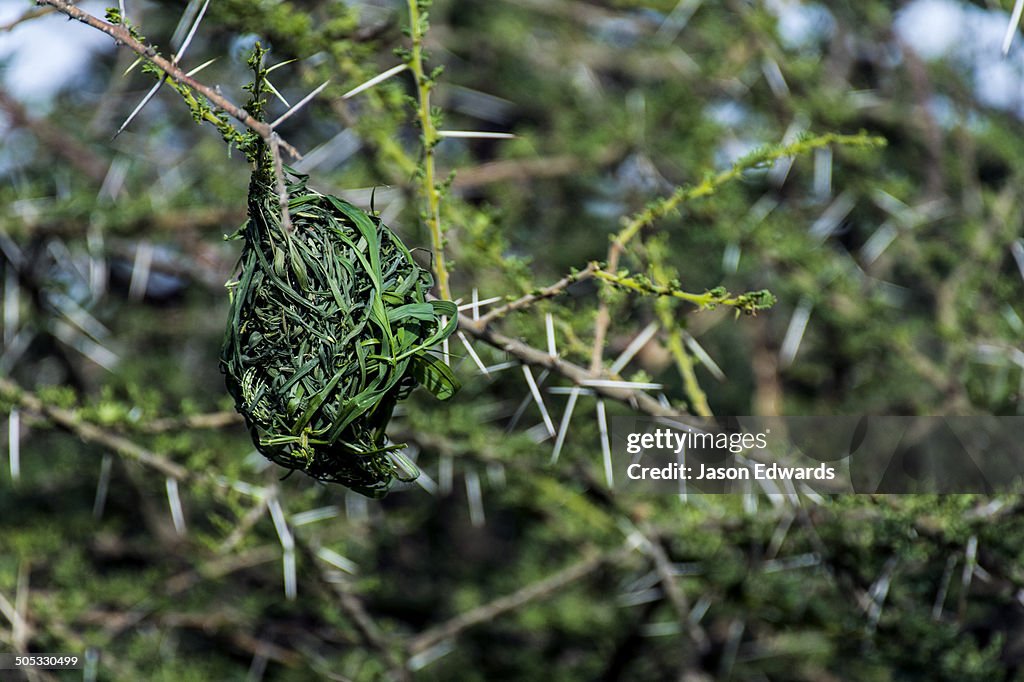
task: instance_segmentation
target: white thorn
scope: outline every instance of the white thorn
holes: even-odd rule
[[[528,365],[522,365],[522,369],[531,393],[541,412],[544,423],[549,435],[553,437],[557,434],[548,411],[544,403],[538,386]]]
[[[178,49],[172,60],[172,64],[177,65],[180,60],[188,48],[202,20],[209,5],[209,0],[206,1],[198,14],[182,44]]]
[[[113,137],[117,137],[121,134],[148,103],[152,100],[164,83],[164,78],[162,75],[159,80],[154,84],[144,97],[128,116],[115,132]]]
[[[358,572],[358,567],[356,563],[340,554],[326,547],[321,547],[316,552],[316,556],[325,562],[349,574],[354,574]]]
[[[270,128],[275,128],[301,109],[329,85],[330,79],[319,86],[307,95],[295,105],[270,124]]]
[[[193,76],[197,74],[203,70],[216,61],[217,58],[213,58],[196,67],[190,71],[185,74],[188,76]]]
[[[451,364],[449,341],[446,337],[442,342],[442,354],[443,360],[445,364],[450,366]],[[442,327],[447,324],[447,317],[442,315],[441,322]]]
[[[98,479],[93,508],[93,517],[97,520],[101,520],[104,510],[110,481],[113,457],[108,452],[102,456],[99,478]]]
[[[350,90],[342,95],[342,99],[348,99],[401,72],[408,68],[408,64],[404,63],[392,68],[370,79]]]
[[[453,485],[454,469],[454,465],[453,458],[448,455],[442,455],[439,460],[438,477],[438,486],[439,490],[442,495],[447,495],[451,493]]]
[[[662,22],[654,36],[655,40],[667,45],[672,42],[686,26],[693,14],[697,10],[701,4],[702,0],[681,0]]]
[[[1008,54],[1010,48],[1018,26],[1020,21],[1021,15],[1024,10],[1024,0],[1016,0],[1002,45],[1002,52],[1004,56]]]
[[[471,524],[475,527],[481,527],[485,524],[484,506],[483,508],[481,486],[479,476],[475,470],[470,469],[466,471],[464,478],[469,506],[469,511]]]
[[[502,297],[493,297],[480,301],[476,301],[463,305],[459,306],[458,310],[461,312],[468,310],[476,309],[477,310],[475,319],[479,319],[479,307],[489,305],[502,300]]]
[[[812,309],[812,303],[805,297],[800,301],[791,318],[779,353],[781,366],[785,368],[791,365],[798,351],[805,333]]]
[[[266,69],[266,73],[268,74],[282,67],[297,61],[296,59],[289,59],[274,65]]]
[[[658,383],[634,382],[617,380],[595,379],[585,380],[580,382],[580,386],[600,388],[621,388],[637,390],[661,390],[664,386]]]
[[[580,387],[573,387],[568,399],[559,428],[556,440],[551,457],[551,464],[557,463],[566,437],[569,425],[573,412],[576,403],[581,391]]]
[[[268,499],[267,504],[281,545],[284,550],[294,549],[294,538],[287,524],[286,518],[278,499],[275,496]]]
[[[12,342],[17,332],[20,322],[19,295],[20,287],[16,270],[14,266],[5,268],[4,292],[3,301],[3,343],[5,347]]]
[[[472,359],[482,373],[489,376],[489,373],[487,368],[482,362],[463,332],[459,331],[457,335],[460,340],[463,344]]]
[[[630,343],[613,363],[609,369],[612,374],[618,374],[649,341],[657,331],[658,327],[657,323],[652,322],[639,333]]]
[[[614,478],[612,466],[611,454],[606,414],[604,401],[601,399],[597,399],[597,415],[605,475],[607,484],[610,489],[614,487]]]
[[[553,359],[558,356],[554,331],[553,318],[552,313],[547,313],[545,317],[545,322],[547,335],[548,353]]]
[[[284,550],[282,558],[284,579],[284,589],[287,601],[294,601],[297,596],[297,582],[296,557],[294,548]]]
[[[129,298],[138,301],[143,299],[148,288],[154,249],[151,243],[147,241],[142,241],[137,245],[129,289]]]
[[[8,421],[9,433],[8,445],[9,449],[9,464],[12,481],[18,481],[20,478],[20,411],[16,408],[11,408]]]
[[[173,524],[176,531],[179,535],[184,535],[186,531],[185,520],[178,487],[178,480],[171,478],[166,478],[166,491]]]
[[[481,139],[513,139],[517,137],[516,134],[500,132],[476,131],[437,130],[437,136],[444,138],[458,138]]]
[[[507,362],[500,363],[488,366],[485,368],[488,375],[491,373],[500,371],[521,365],[519,361],[509,361]]]
[[[290,520],[292,526],[302,526],[337,517],[340,511],[338,507],[332,505],[317,508],[294,514],[292,516]]]
[[[438,491],[438,484],[427,474],[421,470],[415,481],[424,491],[431,495],[436,495]]]
[[[1024,279],[1024,239],[1016,239],[1011,245],[1011,251],[1021,275],[1022,279]]]
[[[725,373],[693,336],[684,330],[683,332],[684,340],[687,346],[703,366],[710,371],[717,381],[724,381],[726,377]]]

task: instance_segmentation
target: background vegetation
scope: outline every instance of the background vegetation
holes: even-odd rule
[[[664,497],[624,495],[605,479],[602,424],[615,414],[679,412],[722,414],[1020,414],[1023,250],[1019,190],[1024,172],[1020,40],[1002,60],[998,45],[1011,3],[836,3],[589,0],[438,0],[430,10],[422,80],[404,72],[351,98],[344,93],[381,72],[422,56],[403,2],[212,1],[181,63],[186,72],[216,58],[195,77],[234,103],[245,102],[246,58],[257,39],[270,48],[274,85],[292,105],[326,80],[327,88],[276,130],[305,156],[294,164],[316,187],[377,210],[411,247],[432,247],[430,194],[439,196],[451,293],[464,304],[499,297],[479,313],[520,302],[480,322],[465,319],[447,349],[464,389],[448,404],[416,392],[391,428],[424,475],[378,502],[267,465],[235,416],[217,364],[238,243],[222,240],[244,221],[249,168],[168,84],[115,140],[112,135],[154,82],[127,49],[99,42],[51,97],[14,86],[18,63],[44,64],[62,39],[94,30],[27,2],[0,27],[9,90],[0,92],[5,139],[0,154],[0,236],[4,289],[0,395],[10,432],[0,484],[0,650],[92,652],[85,679],[396,679],[1013,680],[1024,657],[1024,510],[1017,497]],[[201,3],[127,2],[123,15],[166,57],[175,53]],[[515,139],[442,137],[422,151],[436,129],[513,133]],[[660,390],[606,384],[570,392],[593,378],[659,384]],[[951,16],[956,38],[933,50],[942,18]],[[36,679],[77,679],[77,673],[33,673]],[[425,89],[439,111],[423,120]],[[999,25],[995,40],[976,27]],[[289,109],[272,101],[271,119]]]

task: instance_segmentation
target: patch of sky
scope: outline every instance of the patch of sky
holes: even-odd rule
[[[24,103],[34,115],[46,114],[52,106],[54,97],[62,90],[86,79],[93,54],[100,52],[111,52],[116,48],[110,37],[76,22],[70,22],[62,15],[55,13],[20,24],[0,37],[0,77],[7,92]],[[0,24],[14,21],[33,6],[29,2],[0,2]],[[89,1],[78,4],[82,9],[102,17],[106,8],[104,3]]]
[[[777,28],[780,39],[785,47],[792,49],[805,48],[829,39],[834,32],[835,22],[831,12],[823,5],[816,3],[805,3],[798,0],[766,0],[766,6],[777,18]]]
[[[1024,50],[1017,40],[1006,57],[1002,56],[1001,47],[1010,17],[1008,13],[997,9],[986,9],[953,0],[913,0],[896,14],[894,29],[898,38],[926,60],[945,59],[960,66],[971,80],[975,96],[980,104],[1024,116]]]

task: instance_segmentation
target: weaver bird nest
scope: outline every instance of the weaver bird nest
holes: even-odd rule
[[[240,232],[245,241],[237,281],[229,282],[230,312],[220,363],[229,389],[258,449],[273,462],[324,481],[340,483],[374,498],[385,494],[395,479],[412,480],[419,472],[385,437],[394,406],[420,384],[442,400],[452,396],[458,385],[448,366],[428,352],[430,348],[451,334],[458,322],[455,304],[425,298],[433,280],[396,235],[379,220],[343,200],[308,189],[305,176],[294,174],[287,190],[291,229],[284,229],[269,154],[262,153],[250,185],[248,220]]]

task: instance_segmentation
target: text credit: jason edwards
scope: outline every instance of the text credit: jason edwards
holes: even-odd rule
[[[836,481],[837,472],[833,462],[775,462],[768,452],[771,431],[755,432],[721,432],[654,428],[643,432],[637,431],[624,434],[625,474],[630,481],[660,482],[665,481],[692,482],[698,486],[705,482],[711,482],[706,492],[729,492],[734,489],[730,486],[722,487],[719,482],[725,483],[734,481],[819,482]]]

